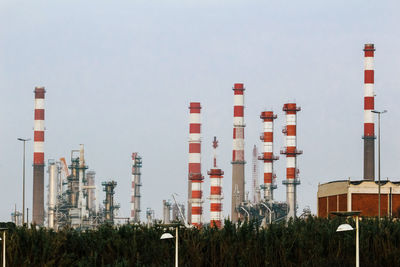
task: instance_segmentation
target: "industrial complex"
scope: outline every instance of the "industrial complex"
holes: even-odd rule
[[[207,171],[208,177],[203,176],[202,167],[202,130],[201,113],[204,103],[196,102],[189,102],[188,171],[187,178],[181,177],[188,189],[187,204],[178,203],[171,191],[173,201],[164,199],[162,203],[163,216],[159,221],[166,223],[177,221],[199,228],[207,224],[220,228],[224,226],[224,219],[229,219],[235,223],[246,220],[254,220],[263,225],[311,214],[310,210],[305,209],[298,215],[297,188],[300,184],[298,158],[303,152],[298,149],[297,138],[297,114],[302,110],[296,102],[281,103],[282,111],[280,117],[272,110],[260,110],[260,125],[263,129],[259,143],[253,146],[251,166],[252,176],[251,188],[245,188],[245,121],[244,117],[245,101],[245,87],[243,83],[235,83],[232,88],[233,92],[233,112],[232,165],[231,188],[223,188],[224,172],[217,163],[217,150],[219,142],[215,136],[212,141],[213,155],[212,167]],[[146,223],[150,226],[157,221],[153,210],[147,207],[145,216],[147,222],[141,221],[142,158],[138,152],[132,153],[131,178],[117,183],[124,187],[130,184],[131,192],[130,199],[125,201],[130,204],[130,214],[126,217],[116,217],[116,211],[120,208],[114,199],[117,182],[111,179],[101,182],[106,197],[100,202],[96,185],[96,172],[88,167],[85,157],[84,145],[80,144],[79,149],[72,149],[68,161],[63,156],[59,160],[49,159],[45,165],[45,87],[35,87],[34,94],[33,194],[32,224],[58,229],[66,226],[82,229],[92,229],[103,223],[115,224],[117,220],[133,224]],[[375,134],[374,113],[379,113],[374,107],[374,69],[373,65],[375,46],[367,43],[364,47],[364,132],[363,136],[364,148],[364,159],[363,180],[341,179],[318,185],[317,198],[317,216],[328,217],[332,212],[343,211],[361,211],[362,216],[400,216],[400,183],[388,180],[376,182],[375,159]],[[283,129],[284,143],[283,148],[279,152],[286,160],[286,177],[281,179],[286,191],[286,201],[276,201],[274,192],[278,187],[274,164],[279,158],[276,151],[274,122],[280,119],[286,123]],[[222,200],[226,192],[231,192],[231,209],[229,217],[224,218]],[[14,223],[21,224],[22,213],[15,209],[12,214]],[[209,195],[203,194],[203,181],[209,179],[210,186]],[[259,165],[264,171],[259,181]],[[204,221],[204,212],[209,214],[209,221]],[[44,183],[47,168],[48,183]],[[247,197],[251,189],[253,198]],[[47,204],[44,200],[47,187]],[[203,205],[206,200],[210,205]]]

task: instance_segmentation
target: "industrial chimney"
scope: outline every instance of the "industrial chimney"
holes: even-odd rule
[[[190,111],[189,124],[189,162],[188,179],[189,177],[188,186],[188,217],[189,223],[199,227],[202,225],[202,184],[204,178],[201,173],[201,127],[200,116],[201,106],[199,102],[191,102],[189,107]]]
[[[32,224],[43,225],[44,221],[44,164],[44,127],[45,113],[44,106],[45,92],[46,92],[44,87],[35,87],[34,120],[34,139],[33,172],[33,195]]]
[[[374,180],[375,176],[375,150],[374,152],[375,145],[374,122],[374,115],[372,112],[374,109],[374,54],[375,49],[373,44],[365,44],[364,49],[364,133],[363,137],[364,141],[364,180]]]
[[[297,161],[296,160],[297,155],[302,154],[303,151],[297,150],[297,134],[296,128],[297,112],[300,111],[300,107],[296,107],[296,103],[289,103],[285,104],[282,110],[286,112],[286,126],[283,130],[283,132],[286,136],[286,145],[285,149],[281,151],[281,154],[285,154],[286,156],[287,167],[286,172],[286,180],[282,183],[286,185],[287,191],[286,199],[288,207],[288,212],[287,219],[294,218],[296,217],[297,202],[296,197],[296,186],[300,184],[298,177]]]
[[[214,151],[213,160],[213,168],[207,173],[210,177],[210,186],[211,184],[210,191],[210,226],[213,227],[214,225],[219,228],[221,227],[222,223],[222,180],[224,172],[221,169],[217,168],[216,159],[216,149],[218,146],[218,142],[215,136],[212,145],[213,143],[213,153]]]
[[[237,209],[237,208],[244,199],[245,190],[244,183],[244,168],[245,164],[244,155],[244,126],[245,128],[244,119],[244,91],[245,89],[243,83],[236,83],[233,88],[234,94],[234,109],[233,132],[233,144],[232,167],[232,200],[231,219],[233,222],[237,222],[239,218],[240,214]]]
[[[261,113],[260,117],[263,121],[264,129],[264,133],[260,138],[263,142],[263,154],[259,158],[259,160],[263,160],[264,164],[264,176],[263,183],[262,187],[264,191],[264,201],[273,201],[273,189],[277,188],[273,181],[274,176],[273,165],[273,161],[277,160],[280,157],[274,156],[273,149],[273,120],[277,118],[277,115],[274,115],[273,111],[265,111]]]

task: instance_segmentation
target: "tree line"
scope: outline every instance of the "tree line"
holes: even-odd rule
[[[206,226],[200,229],[188,229],[183,227],[179,229],[179,266],[355,266],[355,231],[336,233],[337,226],[345,222],[344,218],[323,219],[310,216],[306,219],[298,219],[270,225],[261,229],[256,222],[247,222],[236,224],[226,221],[222,229]],[[83,231],[66,228],[56,232],[50,229],[33,227],[18,227],[10,223],[0,225],[8,227],[6,253],[8,266],[174,266],[175,239],[160,240],[160,236],[166,231],[174,232],[160,224],[149,227],[142,225],[130,225],[114,226],[106,224],[95,230],[87,230]],[[360,266],[400,266],[400,222],[387,218],[378,223],[377,219],[364,218],[360,222]],[[355,225],[353,219],[347,219],[350,224]]]

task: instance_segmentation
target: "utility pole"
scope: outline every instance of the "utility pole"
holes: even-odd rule
[[[23,195],[22,212],[22,225],[24,225],[25,221],[25,187],[25,145],[27,141],[32,140],[30,139],[18,138],[16,139],[23,142]]]
[[[381,149],[380,138],[381,134],[380,133],[380,115],[387,112],[387,110],[379,111],[375,110],[371,111],[376,114],[378,114],[378,213],[379,223],[380,225],[381,213],[381,172],[380,161],[381,163],[380,156],[380,147]]]

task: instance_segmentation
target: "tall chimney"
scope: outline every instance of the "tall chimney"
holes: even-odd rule
[[[297,202],[296,197],[296,186],[300,184],[298,177],[297,161],[296,160],[297,155],[302,154],[303,151],[297,150],[297,143],[296,126],[297,112],[300,111],[300,107],[296,107],[296,103],[288,103],[284,104],[283,111],[287,112],[286,113],[286,126],[283,130],[283,132],[286,136],[286,145],[285,149],[281,151],[281,154],[285,154],[287,162],[286,176],[286,180],[282,183],[286,185],[287,191],[286,199],[288,206],[288,212],[287,219],[294,218],[296,217]]]
[[[374,180],[375,176],[375,150],[374,152],[375,145],[374,122],[374,114],[370,111],[374,110],[374,50],[374,44],[365,44],[364,49],[364,137],[363,135],[364,143],[364,180]]]
[[[189,223],[195,226],[200,227],[202,224],[202,183],[204,178],[201,173],[201,125],[200,118],[201,106],[199,102],[191,102],[189,107],[190,111],[189,124],[189,167],[188,174],[189,172],[188,191],[188,217]]]
[[[213,167],[208,173],[210,176],[210,186],[211,184],[210,193],[210,226],[213,227],[214,225],[219,228],[221,227],[222,223],[222,180],[224,172],[221,169],[217,168],[216,159],[216,149],[218,146],[218,142],[215,136],[213,142],[214,157],[213,158]]]
[[[34,144],[33,167],[33,195],[32,224],[43,225],[44,221],[44,154],[44,125],[45,115],[44,104],[45,92],[46,92],[44,87],[35,87],[34,120]]]
[[[244,91],[245,89],[243,83],[235,83],[233,88],[234,94],[234,104],[233,137],[233,144],[232,167],[232,207],[231,218],[233,222],[237,222],[240,216],[240,214],[237,209],[240,203],[244,201],[245,190],[244,183],[244,168],[245,164],[244,153],[244,126],[245,128],[244,119]]]
[[[263,154],[258,159],[263,160],[264,164],[264,183],[262,187],[264,191],[264,201],[273,201],[273,189],[277,188],[273,181],[274,176],[273,165],[273,161],[277,160],[280,157],[274,156],[273,149],[273,120],[277,118],[277,115],[274,115],[273,111],[265,111],[261,113],[260,117],[263,121],[264,127],[264,133],[260,138],[263,142]]]

